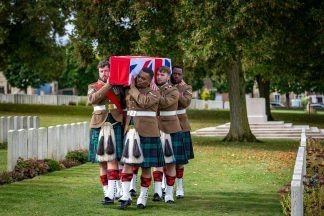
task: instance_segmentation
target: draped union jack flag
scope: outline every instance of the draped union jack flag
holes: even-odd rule
[[[167,58],[152,57],[142,56],[114,56],[110,57],[110,73],[109,82],[112,84],[128,86],[130,83],[131,77],[132,75],[136,77],[142,69],[143,68],[150,68],[155,73],[160,66],[166,66],[170,68],[171,70],[171,59]]]

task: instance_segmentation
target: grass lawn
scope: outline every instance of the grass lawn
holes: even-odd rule
[[[307,125],[315,127],[320,127],[318,128],[324,129],[324,112],[322,111],[315,114],[308,114],[304,111],[300,110],[272,110],[272,114],[276,121],[277,120],[284,121],[288,123],[292,123],[298,125]]]
[[[99,203],[102,197],[97,165],[88,163],[84,165],[7,185],[0,186],[0,215],[100,215],[104,214],[121,215],[248,215],[282,215],[279,197],[276,191],[281,188],[283,184],[290,181],[298,145],[298,141],[274,140],[265,140],[261,143],[224,143],[219,138],[203,137],[194,137],[195,158],[185,167],[185,189],[186,195],[185,199],[177,201],[176,205],[167,205],[163,203],[154,203],[150,200],[146,210],[138,210],[134,205],[125,211],[116,210],[117,205],[102,207]],[[92,112],[90,107],[84,107],[16,105],[0,104],[0,115],[40,115],[41,126],[46,126],[83,121],[89,121]],[[229,122],[229,111],[200,111],[188,110],[191,125],[193,130],[204,127],[214,126]],[[277,111],[273,112],[275,119],[304,124],[310,122],[314,125],[324,128],[324,115],[309,115],[296,112]],[[0,150],[0,170],[5,169],[6,155],[6,150]],[[152,186],[150,192],[152,196]]]
[[[195,153],[197,157],[185,168],[185,199],[177,201],[176,205],[170,205],[149,201],[147,209],[139,210],[134,205],[124,212],[117,209],[117,204],[103,208],[99,203],[102,197],[97,165],[88,163],[81,166],[41,176],[28,180],[7,185],[0,186],[0,203],[1,215],[101,215],[105,214],[114,215],[235,215],[281,215],[281,209],[278,196],[276,192],[284,183],[289,181],[292,173],[294,159],[298,143],[293,141],[265,141],[261,143],[230,144],[221,142],[218,138],[194,138]],[[152,196],[152,186],[150,192]]]

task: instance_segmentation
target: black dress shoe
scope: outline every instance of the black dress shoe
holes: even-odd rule
[[[104,197],[104,198],[101,202],[102,205],[107,205],[115,203],[114,202],[114,200],[109,198],[110,197]]]
[[[137,207],[137,208],[141,209],[145,209],[146,207],[146,206],[142,204],[138,204]]]
[[[120,207],[119,205],[119,209],[123,210],[126,209],[130,204],[131,206],[131,202],[133,202],[129,199],[130,200],[119,200],[120,203],[121,201]]]
[[[160,201],[163,199],[157,194],[159,193],[155,193],[153,196],[153,201]]]
[[[136,197],[136,191],[133,189],[132,189],[129,191],[131,196],[134,197]]]
[[[177,197],[177,199],[183,199],[185,197],[181,195],[179,195],[175,197]]]
[[[170,200],[165,203],[171,204],[175,204],[175,201],[171,200]]]

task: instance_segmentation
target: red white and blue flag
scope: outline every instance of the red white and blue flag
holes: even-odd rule
[[[113,56],[111,57],[110,58],[110,73],[109,82],[112,84],[128,86],[130,82],[132,76],[137,76],[143,68],[147,68],[151,69],[155,74],[157,70],[157,69],[162,66],[166,66],[170,68],[171,70],[171,59],[167,58],[152,57],[142,56]]]

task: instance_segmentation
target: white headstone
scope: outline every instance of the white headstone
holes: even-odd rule
[[[27,159],[27,130],[23,129],[19,129],[21,130],[18,130],[18,151],[19,157],[24,158],[22,159]]]
[[[30,128],[34,128],[33,123],[33,117],[31,116],[27,116],[27,128],[29,129]]]
[[[68,151],[72,151],[76,149],[77,148],[78,136],[77,138],[78,134],[78,129],[76,124],[74,123],[70,124],[65,126],[65,125],[63,126],[67,128],[67,131],[69,131],[69,135],[67,137],[67,145]]]
[[[57,147],[57,149],[55,159],[58,160],[63,160],[65,155],[64,154],[64,143],[63,145],[64,139],[64,127],[62,125],[58,125],[56,126],[57,130],[56,129],[57,133],[57,138],[56,138],[58,142]]]
[[[19,144],[18,135],[18,131],[16,130],[11,130],[9,131],[8,132],[8,151],[7,156],[8,154],[7,161],[7,169],[8,171],[12,171],[14,168],[16,164],[18,157],[18,142]]]
[[[8,126],[8,121],[7,117],[0,117],[0,143],[4,143],[7,142],[7,138]]]
[[[246,102],[248,118],[249,123],[252,124],[264,123],[267,122],[267,118],[265,106],[265,99],[263,98],[246,98]]]
[[[40,126],[39,117],[37,116],[33,116],[33,124],[34,128],[38,129]]]
[[[84,124],[83,128],[84,132],[83,132],[85,135],[85,139],[83,143],[83,149],[87,149],[89,148],[90,138],[90,132],[89,123],[87,122],[83,122],[83,126]]]
[[[302,182],[297,180],[293,180],[291,183],[291,215],[294,216],[303,216],[303,189]]]
[[[29,128],[27,132],[28,136],[28,150],[27,152],[28,158],[37,159],[38,155],[38,130],[34,128]]]
[[[21,129],[27,129],[28,126],[27,121],[27,117],[25,116],[20,116],[21,124]]]
[[[48,147],[47,158],[48,158],[52,159],[56,157],[57,153],[56,154],[57,148],[57,143],[58,145],[57,136],[57,127],[53,126],[49,126],[51,127],[48,127]]]
[[[17,130],[21,129],[20,118],[19,116],[15,116],[13,117],[14,119],[14,128],[12,129]]]
[[[47,156],[47,144],[48,140],[47,133],[47,128],[41,127],[42,128],[38,128],[38,159],[45,159]]]

